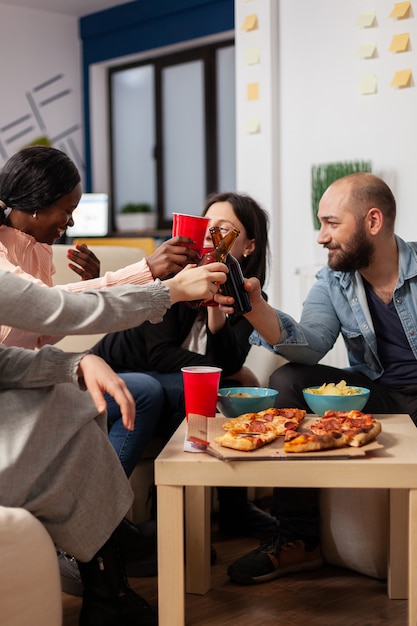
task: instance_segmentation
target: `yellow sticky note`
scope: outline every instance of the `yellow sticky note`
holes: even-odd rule
[[[259,133],[260,129],[260,121],[258,117],[251,117],[251,118],[246,119],[244,128],[246,133],[250,134],[254,134]]]
[[[258,47],[251,47],[246,50],[245,58],[245,62],[247,65],[251,65],[258,64],[260,61],[260,51]]]
[[[375,75],[367,75],[362,78],[360,82],[359,89],[361,94],[366,95],[373,94],[377,92],[377,79]]]
[[[361,45],[357,52],[357,56],[360,58],[371,58],[375,56],[376,50],[376,43],[374,42],[368,42],[361,44]]]
[[[405,70],[400,70],[395,73],[393,78],[391,82],[391,86],[402,88],[410,86],[411,79],[412,73],[411,69],[407,69]]]
[[[359,16],[356,22],[356,25],[362,28],[368,28],[373,26],[375,21],[376,16],[376,12],[374,11],[369,11],[361,14]]]
[[[257,29],[258,25],[258,21],[257,14],[252,14],[247,16],[246,17],[242,25],[241,30],[249,31]]]
[[[408,50],[409,43],[410,37],[409,33],[404,33],[402,34],[398,34],[393,36],[389,49],[389,51],[396,52],[403,52]]]
[[[247,85],[247,99],[250,100],[258,100],[259,98],[259,83],[250,83],[248,84]]]
[[[407,2],[403,2],[395,3],[393,8],[389,16],[391,18],[395,18],[400,19],[408,17],[409,11],[411,6],[411,2],[409,1],[405,1]]]

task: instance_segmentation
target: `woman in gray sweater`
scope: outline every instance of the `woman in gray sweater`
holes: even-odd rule
[[[90,354],[65,353],[49,345],[38,351],[0,346],[0,402],[2,407],[0,423],[0,503],[4,506],[25,508],[41,521],[54,541],[77,558],[84,586],[80,626],[98,623],[102,626],[157,625],[156,611],[128,587],[122,566],[124,550],[128,549],[137,558],[144,558],[149,548],[140,531],[124,518],[134,498],[129,483],[107,436],[105,392],[113,396],[120,405],[125,427],[133,428],[134,402],[124,383],[100,358]],[[129,327],[148,319],[158,322],[174,302],[212,296],[225,279],[225,265],[214,264],[199,268],[187,268],[169,280],[139,287],[127,286],[75,294],[40,287],[6,272],[0,272],[0,323],[47,333],[83,334],[110,331]]]

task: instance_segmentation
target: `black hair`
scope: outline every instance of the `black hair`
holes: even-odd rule
[[[36,210],[40,210],[53,204],[66,195],[72,192],[81,179],[78,169],[70,158],[63,152],[52,147],[37,145],[24,148],[15,154],[8,160],[0,171],[0,197],[2,209],[0,209],[0,224],[5,222],[3,202],[9,208],[32,213]]]
[[[228,202],[232,205],[234,213],[245,228],[248,239],[255,239],[255,249],[251,254],[241,260],[241,264],[243,275],[247,278],[254,276],[258,278],[262,287],[265,282],[270,253],[268,240],[269,220],[268,214],[260,206],[255,200],[248,195],[234,192],[222,192],[209,195],[204,206],[203,215],[205,215],[211,205],[217,202]]]

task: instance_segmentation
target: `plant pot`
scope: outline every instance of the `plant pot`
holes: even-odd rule
[[[116,216],[117,231],[129,231],[152,230],[156,229],[157,223],[157,213],[129,213],[123,214],[119,213]]]

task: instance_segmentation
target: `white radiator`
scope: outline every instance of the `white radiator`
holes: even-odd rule
[[[346,349],[341,334],[333,347],[319,363],[333,367],[342,368],[349,366]],[[315,276],[318,270],[320,270],[323,264],[319,265],[305,266],[298,268],[296,272],[299,277],[300,293],[300,310],[309,290],[315,282]]]

